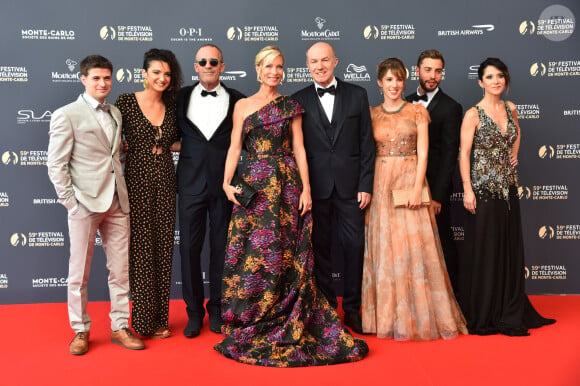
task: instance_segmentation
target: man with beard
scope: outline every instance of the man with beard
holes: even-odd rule
[[[441,81],[445,63],[442,55],[438,50],[431,49],[421,52],[417,62],[416,73],[419,78],[419,85],[416,92],[405,97],[409,102],[422,103],[427,109],[430,115],[431,121],[429,125],[429,143],[428,162],[426,176],[431,191],[432,199],[431,204],[435,214],[441,243],[448,272],[454,291],[456,291],[457,271],[457,249],[454,242],[450,223],[449,202],[452,189],[452,176],[456,167],[458,154],[460,129],[462,118],[462,106],[442,91],[439,85]]]

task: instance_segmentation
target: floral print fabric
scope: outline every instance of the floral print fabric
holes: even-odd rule
[[[247,183],[259,191],[258,196],[248,209],[235,205],[229,229],[222,292],[222,313],[225,339],[214,347],[226,357],[245,363],[264,366],[289,367],[332,364],[360,360],[368,353],[368,347],[365,342],[350,335],[342,325],[336,312],[316,289],[313,277],[313,255],[311,241],[312,219],[310,213],[301,218],[298,207],[302,186],[292,148],[291,121],[304,111],[300,105],[283,95],[247,117],[243,126],[244,143],[248,153],[247,162],[242,176]]]

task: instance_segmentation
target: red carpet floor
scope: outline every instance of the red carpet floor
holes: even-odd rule
[[[174,335],[166,340],[146,340],[147,348],[142,351],[131,351],[110,343],[108,302],[89,303],[89,312],[93,320],[89,354],[77,357],[68,354],[68,344],[74,334],[69,330],[66,304],[0,305],[0,329],[3,333],[0,345],[0,385],[237,385],[409,385],[434,386],[523,385],[580,386],[580,296],[531,296],[532,302],[544,316],[558,319],[556,324],[531,331],[531,337],[463,336],[451,341],[415,342],[397,342],[365,336],[370,348],[370,355],[364,360],[356,363],[322,367],[288,369],[266,368],[244,365],[224,358],[211,348],[221,337],[209,331],[207,321],[199,338],[187,339],[181,334],[187,320],[182,300],[171,301],[170,324]]]

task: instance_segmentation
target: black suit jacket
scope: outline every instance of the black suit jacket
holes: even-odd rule
[[[439,202],[447,202],[450,194],[452,177],[457,163],[459,144],[460,128],[462,120],[462,106],[446,94],[439,87],[439,90],[432,99],[427,108],[430,115],[431,121],[429,125],[429,142],[428,161],[426,175],[433,199]],[[411,101],[411,98],[415,93],[406,96],[407,101]]]
[[[306,110],[302,118],[302,126],[309,170],[312,198],[317,199],[325,199],[330,196],[334,187],[340,198],[356,198],[357,192],[365,192],[372,193],[374,174],[375,146],[372,131],[367,93],[365,89],[359,86],[338,80],[332,120],[330,123],[320,102],[313,84],[297,92],[293,96]],[[332,140],[328,137],[326,129],[329,124],[334,128],[334,135]]]
[[[230,145],[231,138],[233,109],[236,102],[245,96],[236,90],[227,88],[222,82],[221,86],[229,93],[229,107],[225,118],[209,141],[203,134],[187,117],[187,110],[193,89],[197,84],[182,88],[177,98],[177,121],[181,135],[181,150],[177,170],[178,193],[185,195],[196,195],[202,193],[206,186],[209,193],[213,195],[225,195],[222,188],[226,154]]]

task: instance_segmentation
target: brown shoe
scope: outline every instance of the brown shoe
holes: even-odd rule
[[[171,332],[169,328],[167,327],[161,327],[157,329],[151,336],[152,339],[165,339],[170,337],[171,336]]]
[[[87,353],[89,348],[89,337],[90,333],[88,332],[80,332],[76,333],[74,337],[69,346],[69,352],[73,355],[82,355]]]
[[[144,342],[137,337],[133,333],[129,328],[125,327],[125,328],[112,332],[111,337],[111,342],[115,344],[121,345],[125,348],[133,350],[141,350],[145,348]]]

